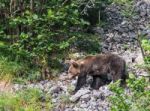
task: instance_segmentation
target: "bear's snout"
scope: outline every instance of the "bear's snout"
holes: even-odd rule
[[[68,75],[68,79],[70,79],[70,80],[74,78],[73,75],[69,74]]]

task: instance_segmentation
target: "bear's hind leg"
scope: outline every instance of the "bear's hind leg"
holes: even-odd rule
[[[95,89],[99,89],[100,86],[104,85],[104,83],[101,78],[100,76],[93,76],[93,81],[91,85],[91,88]]]

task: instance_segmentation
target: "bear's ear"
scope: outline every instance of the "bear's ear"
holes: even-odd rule
[[[76,68],[80,67],[79,66],[79,65],[76,61],[72,60],[71,59],[71,64]]]

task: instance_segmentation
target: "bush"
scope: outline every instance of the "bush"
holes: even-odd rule
[[[78,33],[78,37],[77,35],[72,43],[71,47],[76,48],[77,51],[88,53],[99,53],[101,51],[101,47],[100,40],[97,36],[89,34],[83,34],[79,35]]]
[[[119,82],[117,82],[113,84],[110,85],[110,88],[113,93],[114,93],[109,99],[111,103],[111,111],[149,111],[150,109],[150,94],[149,89],[145,89],[149,87],[147,86],[150,86],[149,82],[146,81],[145,78],[137,78],[133,75],[130,75],[130,77],[127,81],[128,91],[129,92],[125,91],[125,89],[121,87],[119,87]]]
[[[106,19],[106,16],[104,12],[106,7],[106,5],[108,5],[112,3],[114,1],[112,0],[77,0],[80,1],[76,4],[78,4],[81,18],[82,18],[87,21],[89,22],[90,26],[96,26],[97,24],[102,25],[100,24],[102,20],[103,21],[107,20]]]

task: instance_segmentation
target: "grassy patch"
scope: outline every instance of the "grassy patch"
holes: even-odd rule
[[[6,57],[1,56],[0,59],[0,80],[11,81],[19,83],[23,83],[27,81],[39,80],[37,79],[40,78],[40,72],[37,70],[29,68],[29,66],[28,66],[24,63],[22,63],[10,60]]]
[[[18,75],[22,73],[20,72],[24,72],[26,69],[24,65],[23,67],[23,65],[16,62],[6,60],[8,59],[4,57],[0,57],[0,79],[13,80],[11,79],[15,76],[20,76]]]
[[[41,98],[43,95],[44,94],[40,91],[36,89],[28,89],[20,91],[15,94],[9,93],[1,93],[0,96],[0,111],[41,111],[43,109],[48,110],[52,110],[53,106],[51,102],[51,101],[50,97],[43,102],[41,99]]]

